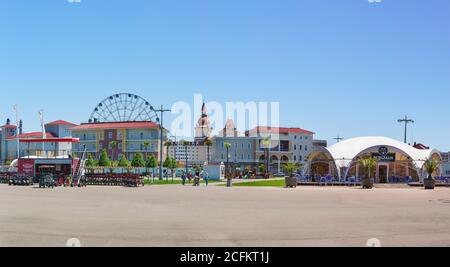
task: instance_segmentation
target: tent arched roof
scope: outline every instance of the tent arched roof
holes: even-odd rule
[[[326,148],[329,152],[336,163],[337,168],[348,167],[358,155],[371,148],[382,146],[393,148],[407,155],[420,170],[423,167],[424,161],[436,153],[439,154],[437,150],[430,149],[426,150],[417,149],[409,145],[394,139],[383,137],[360,137],[356,138],[348,139]]]

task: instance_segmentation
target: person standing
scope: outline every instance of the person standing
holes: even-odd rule
[[[205,171],[203,175],[204,177],[203,176],[206,185],[208,188],[209,182],[209,176],[208,172]]]

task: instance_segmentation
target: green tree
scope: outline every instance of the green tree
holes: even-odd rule
[[[144,161],[142,153],[138,153],[134,155],[133,159],[131,164],[133,167],[140,168],[145,166],[145,161]]]
[[[145,166],[147,167],[145,168],[151,168],[153,173],[153,179],[155,175],[155,168],[158,167],[158,163],[154,155],[152,154],[153,155],[149,155],[151,156],[147,158]]]
[[[433,173],[435,173],[439,168],[441,164],[442,163],[438,160],[432,159],[430,158],[426,160],[424,164],[424,168],[428,175],[428,179],[431,180],[433,180]]]
[[[148,148],[149,148],[151,144],[149,141],[145,141],[144,140],[143,145],[145,152],[145,160],[148,160]]]
[[[272,142],[271,138],[269,135],[268,137],[264,137],[261,142],[261,144],[264,149],[265,153],[264,157],[265,163],[265,175],[268,176],[269,174],[270,155],[270,149]]]
[[[362,166],[368,179],[370,179],[372,178],[372,174],[377,166],[378,164],[378,160],[375,158],[371,157],[367,157],[360,160],[360,163]]]
[[[209,139],[207,139],[205,143],[205,144],[207,148],[207,162],[209,165],[210,161],[210,149],[213,144],[213,142]]]
[[[118,142],[116,141],[111,141],[109,144],[111,148],[112,152],[112,160],[115,160],[115,152],[118,145]]]
[[[290,163],[285,163],[283,166],[283,170],[290,176],[288,177],[293,177],[294,174],[300,169],[300,165],[298,163],[288,162]]]
[[[171,168],[172,162],[172,160],[170,156],[168,156],[165,160],[163,164],[163,167],[166,168]]]
[[[101,167],[109,167],[111,166],[111,162],[109,158],[108,159],[108,154],[106,149],[103,149],[100,156],[99,165]]]
[[[88,154],[88,156],[85,164],[86,168],[91,169],[91,171],[94,167],[98,166],[98,161],[93,158],[92,154]]]
[[[129,161],[123,153],[120,157],[118,164],[118,167],[130,167],[130,163]]]
[[[169,156],[169,150],[172,145],[172,142],[170,141],[166,141],[164,144],[164,145],[166,148],[166,155]]]

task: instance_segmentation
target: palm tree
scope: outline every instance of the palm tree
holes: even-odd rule
[[[367,157],[367,158],[360,159],[359,161],[363,168],[365,172],[366,176],[363,180],[362,178],[362,186],[364,189],[369,188],[369,189],[373,188],[373,183],[372,174],[373,172],[376,168],[378,164],[378,160],[375,158],[371,157]]]
[[[208,139],[209,140],[206,140],[205,144],[207,147],[207,162],[209,165],[210,161],[210,148],[213,144],[213,142],[212,141]]]
[[[111,141],[109,144],[112,150],[112,159],[114,162],[115,158],[115,153],[118,143],[117,141]]]
[[[267,177],[269,174],[270,153],[270,148],[272,141],[271,143],[271,138],[272,137],[268,136],[262,139],[261,143],[263,147],[265,152],[264,154],[265,154],[264,158],[265,162],[265,176]]]
[[[229,150],[232,146],[231,143],[227,142],[226,143],[225,141],[224,146],[226,149],[227,162],[227,166],[226,170],[229,169],[229,158],[230,160]],[[225,174],[226,178],[227,176],[227,171]]]
[[[431,159],[427,159],[424,164],[424,168],[428,175],[428,179],[432,180],[433,178],[433,173],[435,173],[439,168],[441,164],[441,162],[437,160],[433,159],[429,158]]]
[[[283,165],[283,169],[288,175],[289,173],[289,177],[293,177],[296,172],[300,169],[300,165],[297,163],[292,162],[288,162]]]
[[[164,144],[165,147],[166,145],[166,155],[169,156],[169,149],[172,145],[172,142],[170,141],[166,141]]]
[[[360,164],[361,164],[367,176],[366,178],[368,179],[372,179],[372,177],[371,177],[373,172],[377,166],[378,165],[378,161],[377,159],[372,157],[367,157],[369,158],[364,158],[360,160]]]
[[[433,173],[435,173],[440,167],[441,163],[440,161],[435,159],[430,158],[426,160],[424,164],[424,168],[428,175],[428,179],[424,179],[424,183],[425,189],[434,189],[435,185],[435,181],[433,178]]]
[[[149,148],[151,144],[149,141],[145,141],[144,140],[143,145],[145,152],[145,160],[147,160],[148,156],[148,148]]]

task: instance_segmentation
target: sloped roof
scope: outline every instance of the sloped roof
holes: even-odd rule
[[[20,134],[19,136],[19,139],[39,138],[42,138],[42,132],[31,132],[29,133]],[[54,136],[54,135],[50,133],[46,133],[46,138],[53,138]],[[8,140],[12,139],[16,139],[18,137],[16,136],[12,136],[7,138]]]
[[[109,123],[91,123],[81,124],[81,125],[70,128],[70,130],[74,131],[91,130],[96,130],[117,129],[159,129],[159,124],[152,122],[111,122]]]
[[[46,124],[44,124],[49,126],[53,125],[57,125],[72,126],[70,127],[74,126],[78,126],[76,124],[62,120],[57,120]]]
[[[315,133],[314,132],[300,128],[296,128],[276,127],[265,127],[259,126],[249,131],[253,134],[258,133],[262,133],[281,134],[287,134],[291,133],[298,134],[303,134],[312,135]]]
[[[2,126],[0,126],[0,128],[15,129],[18,127],[15,125],[10,124],[6,124]]]

